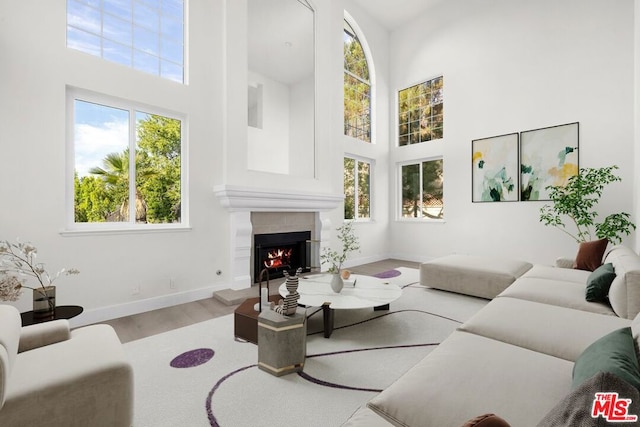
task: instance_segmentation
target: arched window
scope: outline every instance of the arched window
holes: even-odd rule
[[[344,24],[343,44],[344,52],[344,134],[366,142],[371,142],[371,87],[369,65],[363,47],[351,25],[345,19]]]

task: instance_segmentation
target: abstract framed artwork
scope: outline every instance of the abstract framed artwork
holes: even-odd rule
[[[519,175],[518,152],[519,133],[512,133],[498,136],[472,140],[472,202],[485,202],[518,201],[518,179]]]
[[[577,175],[579,168],[578,160],[579,136],[579,122],[520,132],[520,200],[526,201],[549,200],[549,193],[546,187],[551,186],[564,186],[571,176]]]

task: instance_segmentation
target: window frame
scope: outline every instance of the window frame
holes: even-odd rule
[[[444,110],[442,114],[443,121],[442,130],[442,138],[423,141],[412,144],[400,145],[400,134],[399,130],[400,124],[399,116],[400,116],[399,100],[401,91],[405,90],[424,83],[432,81],[439,78],[443,79],[443,99],[442,104],[444,104],[444,95],[445,91],[444,86],[444,73],[437,73],[420,80],[399,88],[395,92],[395,116],[394,120],[395,128],[394,132],[395,138],[395,146],[401,149],[405,147],[419,145],[423,143],[429,143],[442,141],[445,139],[444,134]]]
[[[345,33],[345,23],[352,29],[356,38],[361,46],[366,59],[369,77],[369,105],[370,137],[368,142],[361,139],[344,134],[345,125],[343,122],[343,136],[351,140],[366,144],[376,144],[376,138],[376,101],[375,90],[376,86],[375,69],[371,51],[362,31],[352,16],[345,10],[343,17],[343,34]],[[343,89],[344,87],[344,77],[346,73],[358,80],[362,80],[358,77],[349,72],[343,67]],[[343,109],[344,107],[344,93],[343,95]],[[344,52],[343,54],[343,63],[344,61]],[[343,120],[344,118],[344,110],[343,112]]]
[[[180,230],[190,230],[188,188],[189,184],[188,153],[188,118],[185,114],[146,104],[74,87],[66,86],[66,147],[65,202],[65,228],[61,234],[73,234],[150,232]],[[181,202],[181,223],[135,223],[135,215],[126,222],[93,222],[79,223],[75,222],[75,189],[74,185],[75,165],[75,100],[97,104],[129,111],[130,115],[129,120],[135,124],[135,112],[154,114],[181,121],[181,150],[180,154]],[[137,143],[137,126],[129,126],[129,148],[135,148]],[[129,179],[129,195],[135,194],[135,179]],[[129,197],[129,206],[130,212],[135,212],[135,197]],[[129,161],[129,168],[130,177],[135,171],[135,162]]]
[[[157,55],[146,52],[142,49],[134,47],[134,32],[135,26],[144,31],[151,31],[144,25],[136,25],[134,6],[135,0],[130,0],[132,4],[131,17],[131,45],[121,39],[104,37],[104,16],[122,20],[120,16],[116,15],[112,11],[105,10],[103,1],[97,9],[86,0],[74,0],[80,5],[97,12],[100,17],[100,27],[98,33],[70,24],[69,19],[69,0],[65,0],[65,48],[95,57],[99,59],[150,75],[158,77],[164,80],[184,85],[188,85],[188,22],[189,0],[182,0],[182,32],[181,36],[182,48],[182,62],[179,64],[162,55],[162,40],[166,34],[158,30],[157,34],[159,42]],[[69,28],[99,39],[99,55],[88,51],[69,46]],[[125,64],[105,57],[105,41],[112,44],[121,45],[131,49],[131,64]],[[158,58],[158,73],[150,72],[143,68],[135,66],[135,60],[134,51],[154,56]],[[182,77],[180,81],[162,74],[162,61],[181,67],[182,71]],[[148,6],[142,4],[143,8]],[[159,18],[163,17],[161,12]]]
[[[368,222],[373,221],[374,213],[374,202],[373,198],[374,180],[373,181],[375,165],[375,160],[368,158],[347,153],[343,154],[343,178],[344,176],[344,159],[348,158],[355,161],[354,168],[354,218],[350,219],[344,218],[344,208],[343,211],[343,221]],[[358,168],[358,162],[369,164],[369,217],[358,217],[358,197],[359,191]],[[344,181],[343,183],[343,192],[344,190]],[[346,193],[345,195],[345,202],[346,200]]]
[[[419,217],[407,217],[403,216],[403,200],[402,181],[403,183],[402,168],[405,166],[416,165],[420,165],[420,188],[421,198],[422,200],[423,186],[423,171],[422,164],[426,162],[433,161],[442,160],[443,164],[443,210],[446,205],[445,197],[444,162],[444,156],[440,155],[435,156],[425,157],[417,159],[413,159],[397,163],[396,170],[396,176],[397,182],[395,187],[397,192],[396,199],[396,206],[395,210],[396,214],[396,220],[400,222],[442,223],[446,222],[446,217],[440,218],[431,218],[426,216],[422,216],[422,209]]]

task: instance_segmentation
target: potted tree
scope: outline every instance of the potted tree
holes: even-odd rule
[[[622,179],[612,172],[619,168],[615,165],[601,168],[581,168],[578,174],[570,178],[565,186],[547,186],[552,204],[545,204],[540,210],[540,221],[545,225],[556,227],[574,239],[582,247],[593,242],[594,237],[599,238],[597,245],[602,248],[601,259],[608,242],[619,244],[622,240],[622,234],[628,235],[637,227],[630,219],[630,214],[623,212],[609,214],[602,221],[598,221],[599,215],[596,208],[606,185]],[[569,224],[573,224],[574,230],[569,230],[564,221],[568,219]]]

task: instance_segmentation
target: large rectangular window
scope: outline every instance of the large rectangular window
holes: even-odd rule
[[[371,217],[370,188],[371,166],[371,162],[348,157],[344,157],[344,192],[345,196],[344,207],[344,218],[349,220],[358,219],[367,219]]]
[[[404,146],[443,138],[443,77],[441,76],[424,82],[399,91],[398,96],[398,146]]]
[[[443,159],[435,159],[401,166],[401,216],[404,218],[423,218],[440,219],[444,218],[443,187]]]
[[[70,101],[73,119],[71,140],[73,156],[73,223],[161,224],[178,224],[183,222],[182,180],[183,175],[182,156],[183,120],[125,102],[90,96],[72,96]]]
[[[132,68],[179,82],[184,83],[184,0],[67,0],[67,47],[85,52]]]

